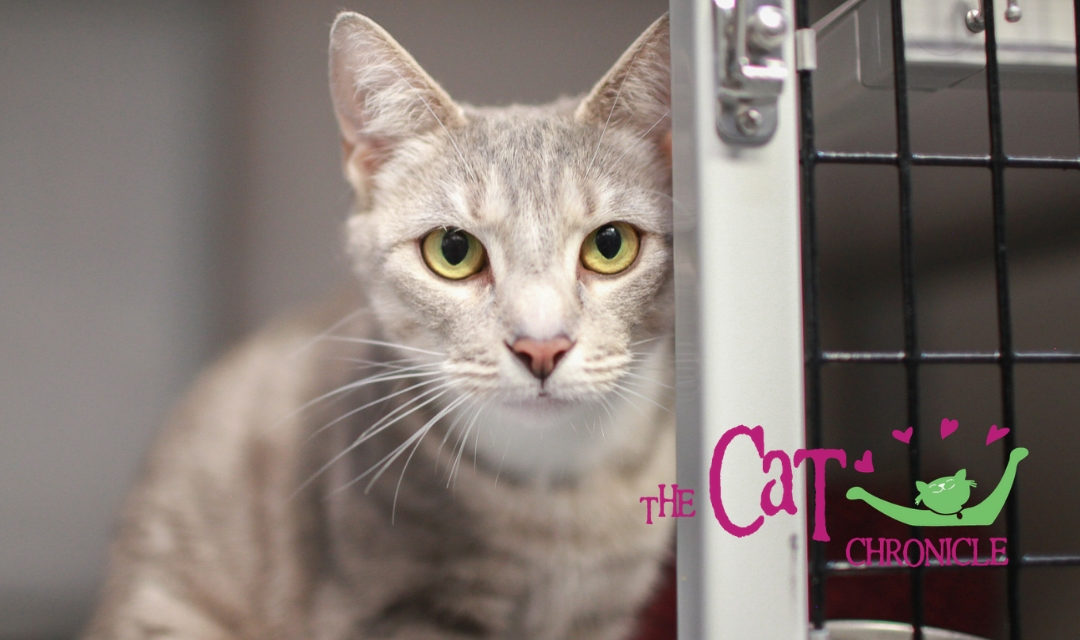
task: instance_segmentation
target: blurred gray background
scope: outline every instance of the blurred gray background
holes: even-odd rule
[[[349,278],[339,231],[350,196],[340,173],[338,140],[326,88],[326,37],[339,2],[164,0],[96,3],[10,0],[0,3],[0,390],[0,638],[68,638],[92,606],[116,510],[159,423],[201,364],[283,309],[314,301]],[[586,90],[668,3],[659,0],[431,1],[347,3],[382,23],[456,98],[477,104],[540,101]],[[823,167],[819,173],[822,220],[824,341],[826,348],[900,349],[895,169]],[[996,349],[988,212],[989,173],[975,169],[915,170],[919,329],[926,350]],[[1016,343],[1020,349],[1080,350],[1080,184],[1076,172],[1009,171]],[[1030,426],[1022,442],[1044,457],[1021,472],[1027,546],[1034,551],[1077,551],[1079,466],[1066,462],[1079,453],[1080,366],[1032,365],[1018,371],[1019,420]],[[898,369],[876,369],[827,377],[826,442],[833,446],[884,451],[880,436],[903,424],[903,376]],[[1061,90],[1010,93],[1005,100],[1007,151],[1075,157],[1078,151],[1075,81]],[[985,153],[985,106],[977,86],[917,97],[912,111],[916,150]],[[940,367],[924,374],[926,426],[938,415],[956,417],[974,430],[998,419],[997,370]],[[1075,580],[1066,588],[1033,572],[1027,584],[1040,628],[1056,637],[1080,591]],[[837,148],[892,148],[888,108],[863,111],[866,127],[821,126],[822,145]],[[961,462],[993,478],[997,458]],[[951,474],[957,461],[942,452],[929,458]],[[814,2],[815,17],[837,3]],[[882,457],[880,469],[903,467]]]

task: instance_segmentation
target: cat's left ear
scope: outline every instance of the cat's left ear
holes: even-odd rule
[[[365,197],[370,179],[403,140],[440,128],[451,129],[463,125],[465,118],[461,109],[449,96],[387,32],[369,18],[353,12],[341,12],[331,28],[329,54],[330,86],[335,115],[339,124],[345,153],[345,175],[359,197]]]
[[[961,469],[954,475],[954,480],[958,481],[962,481],[966,480],[966,469]]]
[[[602,127],[613,126],[627,127],[642,137],[647,136],[655,140],[659,148],[670,160],[671,142],[670,108],[671,104],[670,69],[669,17],[665,14],[648,28],[621,57],[614,66],[584,99],[575,112],[575,118],[580,122]]]

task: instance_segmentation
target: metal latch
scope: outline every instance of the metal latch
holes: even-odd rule
[[[782,53],[783,46],[789,27],[788,17],[777,0],[713,0],[714,36],[716,44],[717,108],[717,127],[719,135],[728,143],[751,146],[763,145],[770,140],[777,127],[777,103],[787,72]]]

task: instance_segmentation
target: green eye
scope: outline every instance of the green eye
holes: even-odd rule
[[[586,237],[581,249],[581,261],[584,267],[592,271],[608,275],[618,273],[626,269],[634,262],[639,250],[639,235],[631,225],[623,222],[613,222],[597,228]]]
[[[480,271],[485,266],[485,253],[482,245],[474,236],[458,228],[444,228],[434,230],[428,233],[421,242],[421,249],[424,260],[431,270],[442,277],[453,280],[463,279]]]

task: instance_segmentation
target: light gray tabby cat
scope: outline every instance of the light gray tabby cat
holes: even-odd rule
[[[358,202],[348,222],[348,243],[364,292],[320,312],[272,327],[237,349],[203,376],[156,445],[141,483],[129,499],[101,605],[85,636],[94,639],[174,638],[199,639],[477,638],[602,640],[627,638],[672,543],[670,519],[646,526],[640,498],[674,479],[674,419],[670,411],[672,304],[668,26],[666,16],[651,26],[586,97],[541,107],[475,108],[455,104],[387,33],[362,15],[343,12],[333,24],[330,47],[331,90],[345,150],[345,173]]]

